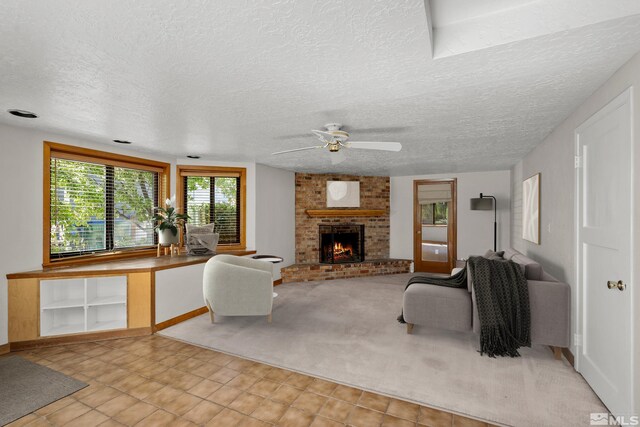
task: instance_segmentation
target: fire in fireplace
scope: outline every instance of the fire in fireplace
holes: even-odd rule
[[[320,263],[347,263],[360,262],[364,261],[364,224],[349,224],[329,225],[319,224],[320,248]]]

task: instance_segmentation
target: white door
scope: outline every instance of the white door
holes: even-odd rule
[[[577,238],[578,330],[582,337],[582,343],[577,348],[576,367],[614,416],[630,415],[632,408],[632,311],[631,254],[632,184],[631,87],[576,129],[577,170]]]

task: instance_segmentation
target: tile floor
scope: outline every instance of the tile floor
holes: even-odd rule
[[[181,426],[186,425],[227,426],[367,426],[488,426],[478,421],[274,367],[154,335],[142,338],[130,338],[44,348],[14,353],[88,383],[88,387],[38,410],[14,422],[10,426],[66,425],[71,426]]]

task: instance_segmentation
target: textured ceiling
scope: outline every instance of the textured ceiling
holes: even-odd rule
[[[423,0],[324,0],[242,0],[148,0],[132,2],[120,0],[3,1],[0,10],[0,110],[16,108],[34,111],[41,117],[32,121],[0,113],[0,122],[43,129],[110,144],[111,139],[126,139],[136,142],[132,148],[178,156],[198,154],[209,160],[252,161],[297,171],[394,175],[507,169],[526,154],[618,68],[640,49],[640,15],[629,7],[628,16],[565,29],[540,30],[535,37],[460,50],[466,52],[433,59],[428,16]],[[328,153],[312,151],[271,157],[271,152],[316,144],[312,136],[291,138],[336,120],[349,126],[352,139],[402,141],[404,148],[399,154],[350,150],[345,162],[332,167]],[[395,127],[395,132],[361,132],[357,129]],[[457,16],[449,9],[438,16],[447,24]],[[503,2],[491,0],[486,3],[493,13]],[[437,31],[433,41],[433,52],[438,52]]]

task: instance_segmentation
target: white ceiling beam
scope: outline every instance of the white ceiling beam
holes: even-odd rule
[[[426,4],[430,3],[430,13],[433,24],[433,58],[439,58],[451,56],[496,46],[587,26],[628,16],[640,14],[640,0],[539,0],[535,1],[521,0],[506,2],[499,0],[489,0],[483,9],[478,8],[474,0],[425,0]]]

